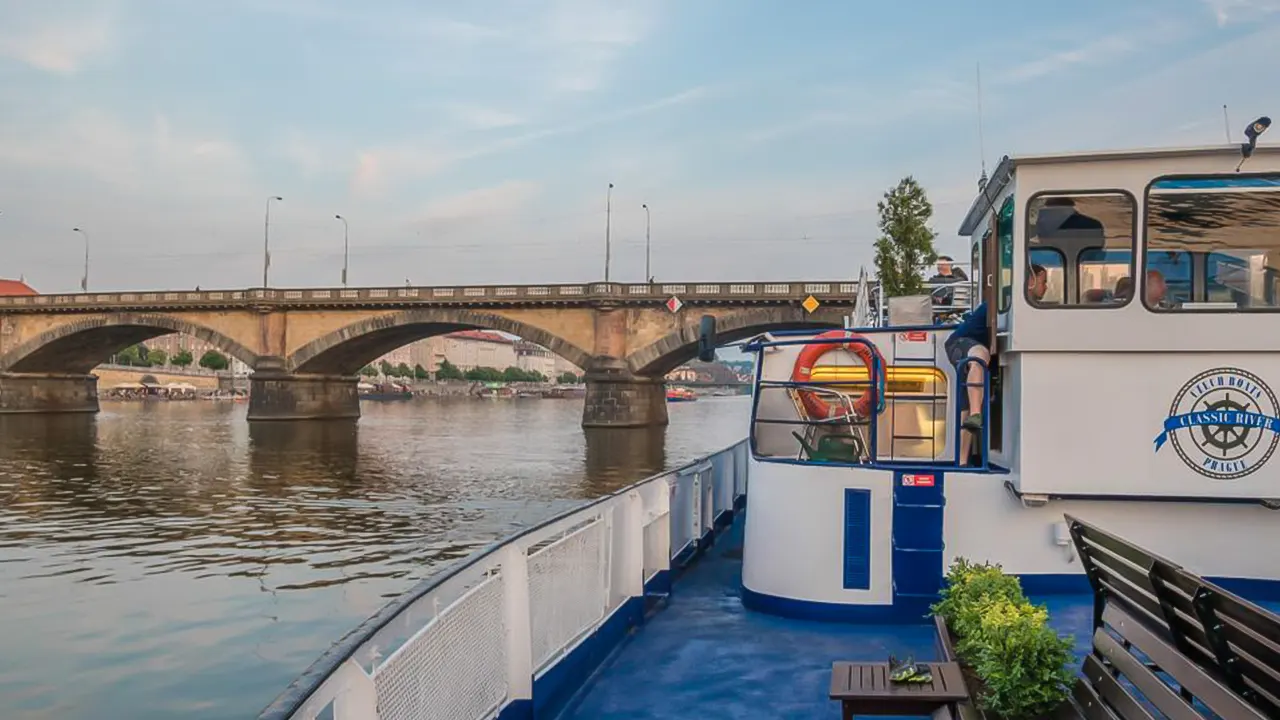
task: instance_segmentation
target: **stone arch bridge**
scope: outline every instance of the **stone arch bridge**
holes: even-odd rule
[[[715,315],[720,342],[731,342],[760,332],[784,328],[838,326],[854,305],[856,282],[801,282],[789,283],[592,284],[578,285],[372,288],[156,292],[0,297],[0,413],[47,412],[95,412],[98,407],[95,367],[126,347],[169,333],[185,333],[207,341],[251,367],[250,420],[287,420],[358,417],[357,374],[360,368],[389,351],[418,339],[465,329],[490,329],[510,333],[541,345],[583,369],[587,386],[583,426],[639,427],[667,422],[664,374],[695,357],[700,317]]]

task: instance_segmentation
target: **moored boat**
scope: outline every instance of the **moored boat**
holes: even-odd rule
[[[877,325],[830,331],[780,331],[752,340],[757,375],[746,442],[595,501],[463,561],[399,598],[331,649],[265,712],[263,718],[554,718],[659,717],[812,718],[879,714],[975,719],[997,691],[963,650],[983,638],[973,625],[968,645],[954,643],[961,629],[933,604],[959,586],[968,563],[994,563],[1018,588],[1004,620],[1038,623],[1072,636],[1073,676],[1028,689],[1054,701],[1031,716],[1112,720],[1163,717],[1275,718],[1280,708],[1280,563],[1264,549],[1280,545],[1274,452],[1280,441],[1280,411],[1273,388],[1280,375],[1280,148],[1250,146],[1241,173],[1239,146],[1005,158],[976,198],[960,232],[973,240],[976,311],[960,325]],[[888,680],[891,671],[923,682],[907,692]]]
[[[370,384],[361,382],[357,387],[359,399],[373,401],[391,401],[412,399],[414,393],[408,386],[397,383]]]
[[[691,389],[682,387],[673,387],[666,390],[666,400],[669,402],[691,402],[697,400],[697,395]]]

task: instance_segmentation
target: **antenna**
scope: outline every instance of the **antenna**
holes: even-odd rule
[[[978,115],[977,119],[978,125],[978,137],[980,146],[982,177],[986,178],[985,153],[985,144],[983,126],[982,92],[980,62],[977,62],[976,67]]]
[[[1232,143],[1231,138],[1230,125],[1227,105],[1223,104],[1224,129],[1227,143]]]

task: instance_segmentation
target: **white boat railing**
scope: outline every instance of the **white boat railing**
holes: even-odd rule
[[[404,717],[479,720],[494,717],[511,702],[532,702],[535,679],[627,604],[644,597],[646,583],[662,584],[662,575],[693,553],[746,492],[748,446],[744,440],[713,455],[648,479],[563,514],[475,554],[443,570],[395,600],[334,645],[258,716],[260,720],[396,720]]]

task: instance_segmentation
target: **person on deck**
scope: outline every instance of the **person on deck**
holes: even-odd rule
[[[990,333],[985,300],[962,317],[945,344],[947,358],[957,367],[957,377],[960,377],[961,364],[969,358],[974,358],[976,362],[969,362],[964,371],[965,391],[958,394],[962,428],[969,431],[961,434],[960,465],[968,464],[973,435],[982,429],[983,419],[981,410],[983,395],[983,378],[985,365],[991,360],[988,345]],[[1028,291],[1031,298],[1038,301],[1044,297],[1047,285],[1047,272],[1044,267],[1032,264],[1028,280]]]

